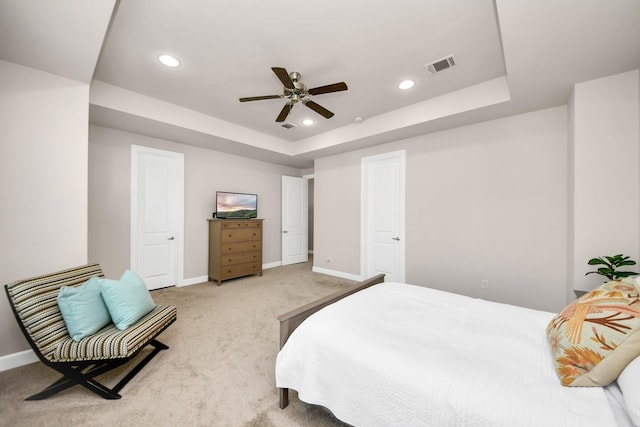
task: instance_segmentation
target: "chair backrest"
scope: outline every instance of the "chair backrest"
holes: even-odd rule
[[[44,362],[51,360],[50,356],[61,339],[65,339],[69,337],[67,329],[59,309],[56,298],[62,286],[79,286],[93,276],[104,277],[99,264],[90,264],[28,279],[22,280],[5,285],[5,289],[13,312],[25,336],[40,359]]]

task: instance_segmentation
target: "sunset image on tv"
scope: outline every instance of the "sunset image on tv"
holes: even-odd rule
[[[222,192],[217,192],[217,217],[224,218],[257,218],[257,195],[253,194],[234,193]]]

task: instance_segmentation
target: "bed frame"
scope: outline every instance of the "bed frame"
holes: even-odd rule
[[[344,289],[288,312],[277,317],[280,323],[280,350],[282,348],[293,331],[309,316],[323,308],[337,301],[368,287],[384,282],[385,274],[379,274],[345,289]],[[288,388],[279,388],[279,396],[280,408],[283,409],[289,404],[288,392]]]

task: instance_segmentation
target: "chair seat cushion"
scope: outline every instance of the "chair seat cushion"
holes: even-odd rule
[[[157,306],[150,312],[144,316],[128,329],[124,330],[117,329],[115,325],[111,324],[92,335],[84,338],[79,341],[75,341],[68,336],[61,339],[54,348],[51,354],[45,356],[53,362],[76,362],[80,360],[100,360],[126,358],[131,356],[177,318],[177,309],[173,306]]]

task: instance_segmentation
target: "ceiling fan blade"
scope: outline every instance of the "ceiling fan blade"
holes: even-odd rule
[[[308,90],[308,93],[312,95],[317,95],[327,93],[342,91],[348,90],[346,83],[342,82],[332,84],[313,88]]]
[[[283,97],[283,95],[268,95],[266,96],[261,96],[251,97],[239,98],[239,102],[244,102],[260,100],[271,99],[277,99]]]
[[[293,106],[293,104],[286,103],[280,113],[276,119],[276,122],[284,122],[287,117],[289,114]]]
[[[310,100],[309,100],[305,102],[304,101],[304,105],[321,115],[328,119],[335,115],[333,113],[325,108],[314,102]]]
[[[295,88],[293,82],[286,69],[278,67],[271,67],[272,70],[276,75],[280,81],[281,81],[285,88],[289,89],[293,89]]]

